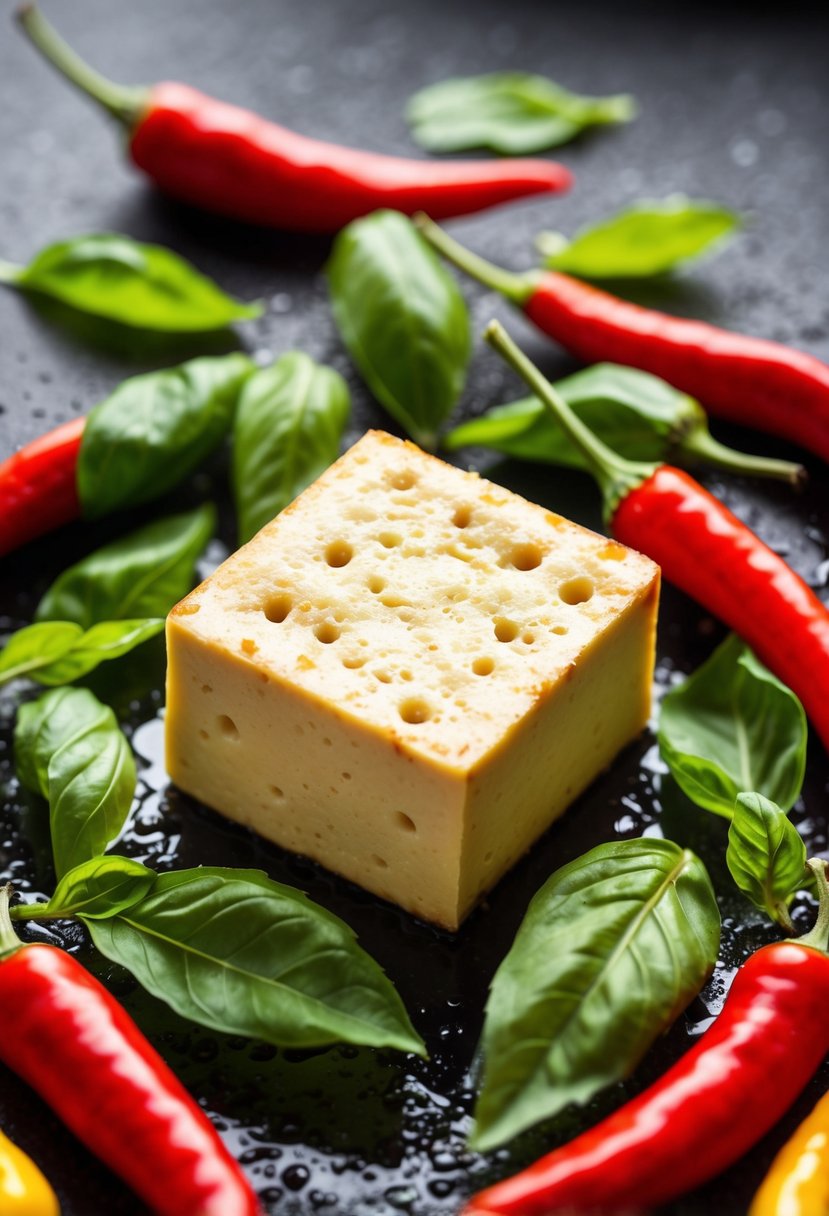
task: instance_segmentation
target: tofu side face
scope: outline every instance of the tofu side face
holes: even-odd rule
[[[202,801],[294,851],[301,852],[425,919],[454,929],[480,896],[645,724],[649,711],[659,573],[650,560],[381,432],[370,432],[290,506],[173,610],[168,621],[167,766],[174,782]]]

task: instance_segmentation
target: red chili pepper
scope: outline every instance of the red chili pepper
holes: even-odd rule
[[[829,959],[826,954],[829,919],[829,893],[822,861],[814,866],[822,901],[818,922],[809,938],[764,947],[751,956],[738,972],[719,1017],[697,1043],[659,1081],[596,1126],[518,1174],[474,1196],[461,1216],[551,1216],[555,1213],[643,1211],[669,1201],[715,1176],[745,1153],[787,1110],[829,1051],[829,1022],[825,1015],[829,993]]]
[[[83,64],[32,5],[18,14],[30,39],[71,82],[92,97],[129,129],[131,158],[167,193],[181,200],[246,221],[307,232],[335,232],[353,219],[383,207],[410,214],[423,207],[440,218],[467,214],[529,194],[566,191],[572,177],[563,166],[544,160],[505,160],[434,162],[374,154],[306,138],[240,108],[213,99],[185,85],[167,82],[145,90],[118,87]]]
[[[0,465],[0,557],[33,539],[79,517],[80,507],[76,484],[76,468],[86,418],[78,417],[67,422],[23,447]]]
[[[8,914],[9,888],[0,890],[0,1008],[4,1010],[0,1035],[0,1058],[38,1092],[81,1141],[116,1172],[160,1216],[262,1216],[262,1209],[240,1170],[209,1121],[119,1003],[68,953],[47,945],[22,945],[12,930]]]
[[[666,577],[739,634],[771,670],[798,695],[824,743],[829,749],[829,610],[797,574],[728,509],[686,473],[670,466],[627,461],[613,452],[580,421],[533,364],[518,349],[497,322],[490,323],[485,336],[526,381],[584,455],[603,491],[607,518],[615,538],[644,553],[660,565]]]
[[[677,318],[630,303],[559,272],[534,271],[520,276],[496,267],[468,251],[423,216],[417,221],[427,239],[449,260],[517,305],[536,326],[585,362],[609,361],[632,366],[656,375],[699,400],[716,416],[783,437],[829,460],[829,366],[817,358],[775,342],[737,334],[702,322]]]

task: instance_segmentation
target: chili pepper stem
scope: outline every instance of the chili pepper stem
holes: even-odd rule
[[[86,64],[61,37],[34,4],[24,4],[16,13],[17,20],[32,43],[57,70],[73,85],[96,102],[112,116],[129,129],[134,126],[148,102],[148,90],[144,88],[121,86],[111,81]]]
[[[12,890],[9,884],[0,887],[0,960],[4,959],[21,948],[22,944],[13,929],[9,913],[9,902]]]
[[[695,427],[686,433],[677,445],[679,451],[683,454],[708,465],[742,475],[783,481],[796,487],[802,486],[808,477],[803,465],[768,457],[757,456],[741,452],[722,444],[704,427]]]
[[[620,501],[655,473],[659,465],[627,460],[612,450],[586,427],[543,375],[515,344],[499,322],[493,320],[485,327],[484,338],[526,382],[532,391],[542,402],[562,429],[581,452],[601,487],[608,519],[612,517]]]
[[[810,932],[793,940],[799,945],[808,946],[825,954],[829,952],[829,882],[827,882],[826,869],[827,863],[821,859],[810,859],[807,863],[808,868],[813,872],[817,889],[819,903],[817,918],[815,924]]]
[[[451,263],[484,285],[493,289],[519,306],[523,305],[535,290],[538,276],[537,272],[513,273],[495,265],[475,254],[457,242],[424,213],[417,213],[412,220],[423,237],[434,249]]]

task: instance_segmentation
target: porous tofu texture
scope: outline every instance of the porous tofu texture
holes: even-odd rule
[[[381,432],[369,432],[300,497],[175,608],[168,619],[167,762],[172,780],[195,797],[288,848],[311,857],[419,916],[454,930],[478,899],[644,725],[649,713],[659,572],[651,560]]]

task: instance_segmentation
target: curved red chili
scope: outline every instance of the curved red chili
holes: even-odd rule
[[[702,402],[711,414],[783,437],[829,460],[829,365],[815,357],[776,342],[745,336],[698,321],[677,318],[624,301],[602,290],[558,272],[532,272],[522,275],[512,274],[477,257],[423,217],[418,222],[426,238],[453,263],[512,300],[537,327],[585,362],[609,361],[635,367],[658,376]]]
[[[531,194],[567,190],[572,175],[559,164],[542,160],[422,161],[364,152],[301,136],[239,107],[217,101],[183,84],[163,83],[146,90],[119,88],[83,64],[32,5],[18,13],[27,34],[59,71],[122,122],[130,132],[129,150],[133,161],[167,193],[179,199],[245,221],[306,232],[335,232],[353,219],[384,207],[410,214],[423,207],[441,219],[466,214]]]
[[[788,565],[710,493],[684,471],[662,465],[621,501],[610,519],[613,535],[623,543],[644,552],[661,566],[665,577],[738,633],[780,680],[796,692],[825,744],[829,749],[829,611],[816,595]]]
[[[78,416],[26,445],[0,464],[0,556],[80,516],[80,506],[76,482],[76,468],[86,419]]]
[[[829,1048],[829,1022],[825,1015],[829,994],[829,959],[823,951],[798,942],[764,947],[749,958],[737,974],[719,1017],[697,1043],[656,1083],[593,1128],[515,1176],[476,1195],[461,1216],[551,1216],[555,1213],[642,1211],[667,1202],[710,1179],[740,1157],[778,1121],[814,1073]]]
[[[0,890],[0,1006],[4,1011],[0,1036],[0,1059],[35,1089],[82,1142],[118,1173],[158,1216],[263,1216],[261,1207],[241,1171],[204,1114],[117,1001],[70,954],[45,944],[22,945],[14,934],[8,916],[8,890]]]
[[[584,455],[603,492],[607,519],[615,538],[648,555],[662,567],[664,575],[745,639],[767,666],[798,695],[827,749],[829,744],[829,610],[797,574],[727,508],[686,473],[673,467],[628,461],[614,453],[580,421],[533,364],[518,349],[497,322],[490,323],[485,336],[526,381]]]

